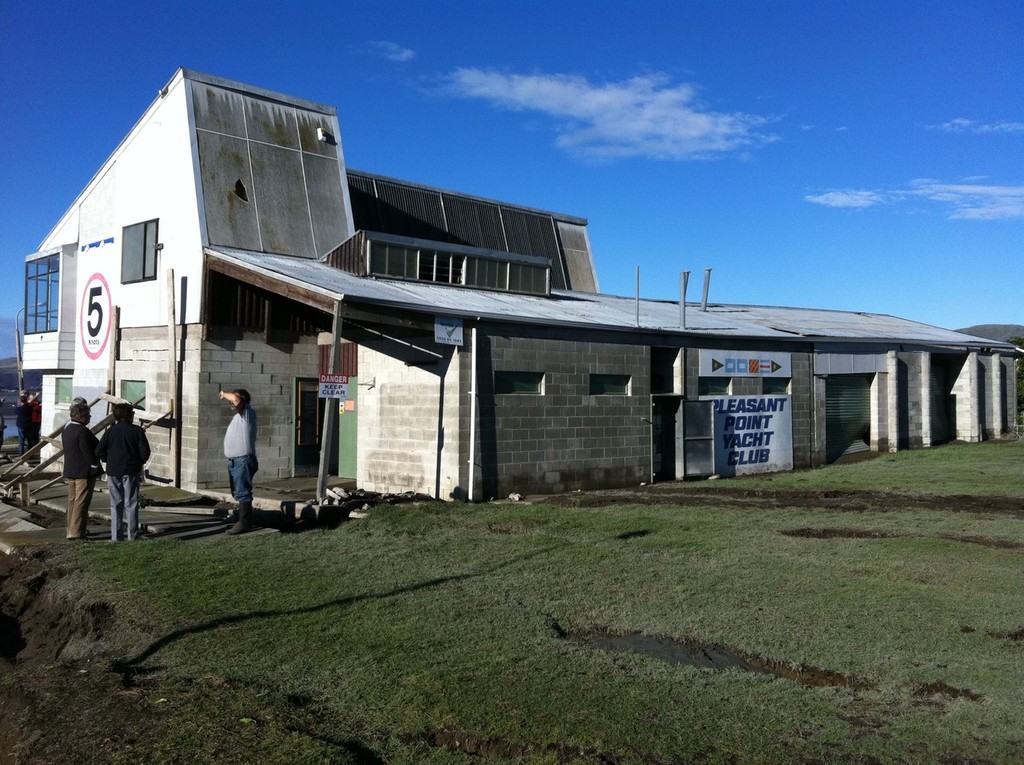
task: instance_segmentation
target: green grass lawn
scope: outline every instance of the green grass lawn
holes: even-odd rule
[[[385,506],[331,531],[259,534],[209,543],[152,542],[74,547],[76,592],[114,603],[120,619],[148,635],[132,644],[117,643],[121,667],[136,678],[152,722],[109,755],[113,762],[665,763],[710,762],[1021,762],[1024,757],[1024,526],[1021,515],[900,510],[879,513],[727,504],[696,507],[660,505],[563,508],[528,504]],[[1024,497],[1024,444],[1001,443],[901,453],[847,466],[717,484],[856,489]],[[701,668],[633,651],[608,649],[594,639],[607,635],[657,638],[661,646],[717,647],[795,671],[817,668],[846,683],[818,687],[766,673]],[[843,531],[825,539],[791,533],[809,529]]]

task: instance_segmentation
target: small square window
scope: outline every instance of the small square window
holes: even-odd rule
[[[728,395],[730,391],[731,378],[727,377],[701,377],[698,386],[699,395],[703,396],[712,395]]]
[[[73,378],[67,377],[56,378],[56,384],[55,403],[58,405],[71,405],[73,397]]]
[[[507,394],[540,395],[543,391],[543,373],[535,372],[496,371],[494,377],[494,394]]]
[[[629,395],[630,375],[606,374],[591,374],[589,377],[589,395]]]
[[[765,394],[788,394],[790,391],[790,378],[763,378],[762,383],[762,392]]]
[[[121,397],[134,405],[136,409],[146,410],[146,381],[137,381],[123,380],[121,383]]]

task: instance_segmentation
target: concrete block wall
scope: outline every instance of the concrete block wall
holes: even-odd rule
[[[651,453],[650,398],[650,347],[642,345],[593,342],[582,334],[575,339],[489,335],[485,357],[480,360],[478,375],[482,377],[479,443],[481,454],[478,482],[482,498],[503,497],[512,492],[527,494],[563,492],[576,489],[625,486],[649,480]],[[543,395],[495,394],[486,390],[497,371],[540,372],[544,377]],[[589,395],[591,373],[629,375],[629,395]],[[467,414],[463,415],[464,432],[468,432]]]
[[[1024,359],[1019,359],[1007,354],[1001,356],[1004,383],[1003,404],[1008,429],[1016,420],[1017,414],[1018,380],[1017,373],[1018,365],[1024,364]]]
[[[812,449],[814,466],[822,466],[827,464],[826,433],[826,376],[813,376],[813,388],[811,398],[814,407],[813,430],[814,435]]]
[[[1004,367],[998,354],[979,354],[979,394],[983,407],[981,413],[981,434],[984,439],[998,438],[1006,429],[1004,398],[1004,392],[1005,384],[1003,378]]]
[[[888,405],[889,393],[889,377],[888,373],[876,372],[870,385],[870,410],[869,447],[871,451],[880,452],[888,451],[888,437],[889,433],[888,424],[889,409]]]
[[[188,383],[185,396],[194,391],[194,406],[184,408],[194,414],[194,419],[186,419],[183,429],[183,443],[194,444],[195,464],[189,466],[199,487],[227,487],[226,463],[223,453],[223,436],[233,413],[231,407],[217,396],[219,391],[240,388],[248,390],[258,417],[257,452],[260,464],[259,478],[270,481],[294,475],[294,405],[295,385],[298,378],[319,379],[319,355],[315,337],[303,338],[300,342],[284,345],[268,345],[258,334],[247,334],[236,340],[205,340],[199,351],[199,369]],[[185,456],[187,452],[183,446],[183,479],[186,471]]]
[[[792,436],[794,469],[806,468],[815,465],[814,458],[815,413],[813,402],[814,383],[813,370],[813,354],[792,352],[791,357],[792,376],[790,390],[792,398]]]
[[[886,353],[886,395],[884,404],[886,409],[886,447],[888,452],[896,452],[899,448],[899,416],[901,404],[901,388],[899,384],[899,363],[896,351],[891,350]]]
[[[979,383],[979,356],[977,352],[970,352],[952,386],[952,393],[956,402],[956,439],[972,443],[982,441],[982,424]]]
[[[167,327],[123,328],[116,348],[117,354],[113,394],[121,397],[125,381],[144,382],[146,395],[145,410],[149,415],[158,416],[171,410],[173,397],[170,385],[171,378],[168,361],[168,332]],[[172,460],[176,430],[158,422],[147,428],[147,437],[153,452],[147,467],[148,473],[158,479],[172,480],[174,475]],[[199,343],[197,329],[193,327],[186,330],[186,339],[192,338],[186,349],[184,369],[188,370],[190,357],[193,363]],[[194,456],[182,450],[182,465],[194,460]],[[188,398],[182,400],[182,411],[187,413],[190,409]],[[176,336],[180,342],[182,328],[178,327]],[[183,481],[182,486],[189,489],[194,487]]]
[[[422,346],[438,354],[440,358],[385,339],[369,340],[359,345],[360,383],[368,383],[359,391],[359,423],[357,465],[357,483],[362,489],[384,492],[414,491],[443,499],[460,498],[466,495],[468,468],[460,459],[461,433],[467,432],[459,416],[468,410],[468,383],[460,378],[460,371],[469,355],[467,331],[467,346],[460,348],[434,345],[432,339],[423,341]]]
[[[925,408],[930,414],[930,403],[928,393],[930,389],[929,376],[923,369],[926,361],[930,361],[925,353],[911,351],[897,353],[897,393],[899,408],[897,416],[898,448],[920,448],[931,445],[930,432],[930,418],[926,416]],[[928,441],[924,441],[924,429],[927,421]]]

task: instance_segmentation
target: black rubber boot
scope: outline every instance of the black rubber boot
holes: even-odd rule
[[[225,533],[233,535],[245,533],[252,530],[252,506],[251,502],[240,502],[238,509],[238,521]]]

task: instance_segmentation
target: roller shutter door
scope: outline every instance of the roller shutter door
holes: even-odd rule
[[[826,378],[826,459],[829,464],[845,454],[869,451],[870,403],[870,375],[834,375]]]

